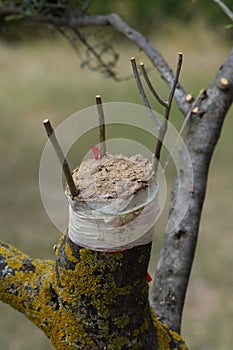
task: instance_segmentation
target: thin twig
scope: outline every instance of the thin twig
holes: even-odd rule
[[[70,191],[72,197],[74,198],[77,194],[77,189],[74,183],[68,163],[59,144],[54,131],[49,120],[45,119],[43,122],[46,132],[52,144],[57,155],[61,165]]]
[[[225,3],[220,0],[213,0],[222,10],[228,17],[232,22],[233,20],[233,13],[230,9]]]
[[[0,5],[0,14],[2,18],[13,15],[19,15],[27,19],[28,22],[47,24],[56,28],[65,28],[70,29],[94,26],[110,26],[115,30],[120,33],[126,38],[140,48],[141,51],[145,53],[154,66],[158,71],[169,87],[171,87],[174,76],[170,67],[166,61],[151,43],[139,32],[130,26],[118,15],[114,13],[103,15],[96,15],[72,16],[72,18],[66,16],[65,18],[61,17],[47,16],[32,12],[30,15],[20,8],[12,8],[12,6],[6,6]],[[182,86],[180,85],[175,94],[175,98],[181,112],[185,115],[188,113],[189,105],[185,98],[186,94]],[[115,74],[110,75],[115,81],[120,81],[123,79],[118,79]]]
[[[99,148],[99,157],[102,158],[106,153],[106,142],[105,125],[105,121],[103,108],[101,96],[100,95],[96,95],[96,104],[98,113],[99,125],[99,141],[100,145]]]
[[[181,69],[183,60],[183,54],[179,53],[176,71],[175,76],[171,90],[169,96],[167,105],[165,108],[165,113],[163,123],[159,131],[158,135],[158,139],[154,155],[155,159],[154,170],[156,175],[158,168],[158,164],[160,159],[161,151],[164,139],[167,129],[168,122],[171,108],[173,99],[178,82]]]
[[[110,68],[110,66],[106,63],[105,62],[102,57],[87,40],[81,33],[77,28],[73,28],[73,31],[75,34],[79,39],[85,46],[89,51],[89,52],[93,54],[97,61],[103,69],[103,72],[108,74],[109,76],[114,78],[115,80],[116,75],[114,71]]]
[[[134,56],[132,59],[131,57],[131,62],[134,75],[138,88],[139,92],[142,97],[144,104],[145,105],[147,109],[149,114],[155,122],[158,128],[160,128],[161,124],[160,120],[157,118],[152,109],[148,99],[147,98],[146,94],[141,81],[139,73],[137,67],[136,62]]]
[[[151,82],[148,76],[147,72],[143,63],[140,63],[140,67],[145,80],[149,88],[154,96],[157,100],[162,106],[167,107],[168,103],[169,102],[164,101],[158,94],[151,83]]]

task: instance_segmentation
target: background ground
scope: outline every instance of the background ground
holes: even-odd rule
[[[0,44],[0,144],[1,160],[0,183],[0,239],[10,242],[29,254],[41,258],[54,258],[52,248],[58,239],[60,234],[51,223],[43,208],[38,187],[38,172],[40,159],[46,140],[42,124],[44,118],[49,117],[55,127],[66,118],[80,109],[93,105],[96,94],[101,94],[105,102],[122,101],[142,104],[133,80],[117,83],[84,69],[80,69],[80,62],[72,48],[62,40],[51,39],[35,42],[27,42],[20,44]],[[232,291],[233,285],[232,274],[233,262],[232,247],[233,239],[232,200],[233,191],[232,132],[232,118],[233,114],[231,110],[224,126],[222,136],[212,162],[198,245],[184,312],[183,327],[183,335],[192,350],[229,350],[232,345],[232,324],[233,308]],[[153,36],[152,41],[170,63],[174,66],[178,52],[183,51],[185,60],[181,80],[187,91],[196,93],[210,82],[230,49],[230,45],[225,42],[220,34],[208,29],[203,22],[183,27],[171,23],[170,27],[162,28],[158,35]],[[0,348],[14,350],[50,350],[52,347],[41,331],[37,330],[29,321],[6,305],[0,304]],[[131,74],[129,60],[131,56],[142,57],[135,48],[119,42],[122,55],[120,71],[125,74]],[[160,245],[165,222],[164,214],[156,228],[155,242],[150,269],[153,270]],[[151,73],[163,95],[166,91],[164,84],[155,73]],[[174,107],[172,118],[175,125],[180,125],[182,117]]]

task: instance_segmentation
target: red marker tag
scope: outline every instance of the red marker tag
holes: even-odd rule
[[[95,160],[96,158],[96,161],[99,157],[99,148],[96,146],[92,146],[91,148],[93,152]]]
[[[152,278],[150,274],[148,273],[150,272],[147,272],[146,277],[148,283],[150,283],[152,280]]]

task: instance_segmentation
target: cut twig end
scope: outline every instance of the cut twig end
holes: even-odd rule
[[[106,153],[106,142],[105,127],[105,123],[104,112],[102,103],[102,99],[100,95],[96,95],[96,103],[98,115],[99,129],[99,140],[100,144],[99,151],[99,158],[102,158]]]
[[[49,119],[48,120],[47,118],[43,120],[43,124],[44,126],[48,137],[50,138],[54,131],[50,122]]]
[[[96,104],[102,104],[102,100],[101,95],[96,95]]]
[[[225,91],[229,89],[230,85],[229,80],[226,78],[223,77],[219,79],[218,86],[219,89]]]
[[[192,114],[196,114],[194,115],[198,114],[199,110],[199,106],[198,108],[197,106],[192,109]]]
[[[178,61],[181,61],[182,63],[183,59],[183,53],[181,52],[179,52],[178,57]]]
[[[194,99],[193,94],[187,94],[185,100],[185,101],[189,103],[193,102]]]
[[[208,97],[207,90],[203,88],[200,90],[200,99],[203,100],[207,98]]]

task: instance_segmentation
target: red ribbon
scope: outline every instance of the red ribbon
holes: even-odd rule
[[[152,278],[150,274],[149,273],[148,271],[146,275],[147,281],[149,284],[152,280]]]
[[[96,146],[92,146],[91,148],[93,152],[95,160],[96,158],[96,161],[99,157],[99,148]],[[128,249],[121,249],[119,250],[111,250],[105,252],[107,253],[118,253],[126,251]],[[148,282],[149,284],[152,280],[152,278],[148,271],[146,274],[147,283]]]
[[[92,146],[91,148],[93,152],[95,160],[96,158],[96,161],[99,157],[99,148],[96,146]]]

